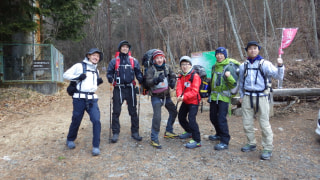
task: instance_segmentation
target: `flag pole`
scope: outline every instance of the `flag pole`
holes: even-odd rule
[[[278,89],[282,89],[283,79],[279,79],[281,80],[278,80]],[[280,28],[282,31],[281,35],[282,34],[280,47],[279,50],[280,52],[280,49],[282,46],[283,32],[283,30],[286,28]],[[279,53],[279,58],[281,58],[281,53]],[[281,50],[282,52],[282,49]]]

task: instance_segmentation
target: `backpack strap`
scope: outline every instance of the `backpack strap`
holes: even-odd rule
[[[120,63],[120,58],[118,55],[116,58],[115,70],[118,70]],[[134,69],[134,58],[131,56],[129,56],[129,59],[132,69]]]
[[[189,79],[192,84],[194,77],[194,74],[197,72],[193,71],[195,72],[192,72],[190,79]]]
[[[267,78],[264,73],[262,69],[262,66],[265,60],[263,59],[261,59],[258,65],[258,68],[254,68],[252,69],[257,70],[255,80],[255,85],[257,82],[258,70],[264,79],[265,89],[267,88]],[[244,67],[245,67],[244,72],[244,80],[247,76],[248,72],[248,62],[245,62]],[[243,80],[243,88],[244,86],[245,80],[244,82]]]

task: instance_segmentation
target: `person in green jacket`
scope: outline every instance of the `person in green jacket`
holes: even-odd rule
[[[212,67],[212,75],[210,89],[211,87],[211,93],[209,98],[210,106],[210,120],[213,125],[215,129],[216,133],[215,135],[210,135],[209,139],[213,141],[220,141],[220,143],[215,145],[214,148],[216,150],[221,150],[228,149],[229,141],[230,141],[230,137],[227,120],[227,116],[229,108],[229,104],[232,96],[230,90],[234,88],[237,83],[235,79],[230,72],[228,68],[224,71],[224,67],[228,65],[231,62],[237,65],[240,65],[240,63],[234,59],[228,58],[226,49],[223,47],[218,47],[215,52],[215,55],[217,60],[216,64]]]

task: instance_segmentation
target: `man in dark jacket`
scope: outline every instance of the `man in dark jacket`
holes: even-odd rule
[[[118,47],[118,51],[116,53],[115,58],[110,61],[107,72],[107,76],[108,82],[113,84],[114,88],[113,93],[113,101],[112,124],[112,130],[113,136],[111,142],[115,143],[118,141],[120,130],[120,125],[119,118],[121,111],[121,107],[124,100],[126,100],[128,105],[128,111],[131,118],[131,128],[132,138],[140,142],[143,138],[139,136],[139,117],[138,119],[136,104],[137,106],[137,100],[135,90],[136,81],[135,83],[135,76],[141,85],[143,78],[140,68],[139,62],[134,58],[130,54],[131,46],[128,41],[123,40],[119,43]]]
[[[153,61],[153,65],[148,68],[146,79],[146,83],[148,87],[150,87],[149,93],[152,97],[151,96],[151,101],[153,109],[153,115],[151,131],[151,145],[159,149],[163,148],[162,147],[159,142],[158,135],[159,135],[161,120],[161,108],[163,104],[169,113],[169,117],[167,122],[166,131],[164,135],[165,138],[174,138],[179,137],[173,131],[173,126],[175,119],[177,115],[177,111],[174,104],[171,99],[170,94],[170,89],[168,88],[174,89],[176,81],[176,76],[169,65],[166,64],[166,59],[163,51],[159,50],[155,50],[152,55]]]

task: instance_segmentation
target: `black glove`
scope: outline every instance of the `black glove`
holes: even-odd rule
[[[81,74],[78,78],[78,80],[83,81],[85,78],[86,80],[87,75],[86,77],[86,74]]]
[[[172,89],[174,89],[175,85],[175,80],[173,79],[171,79],[169,83],[169,87]]]
[[[111,83],[113,83],[113,79],[112,78],[108,78],[108,82]]]
[[[98,86],[103,83],[103,82],[102,78],[98,78],[97,80],[97,84]]]
[[[163,82],[165,77],[163,73],[160,73],[158,77],[156,78],[154,78],[154,84],[157,85],[161,82]]]
[[[135,94],[139,94],[139,87],[135,87]]]

